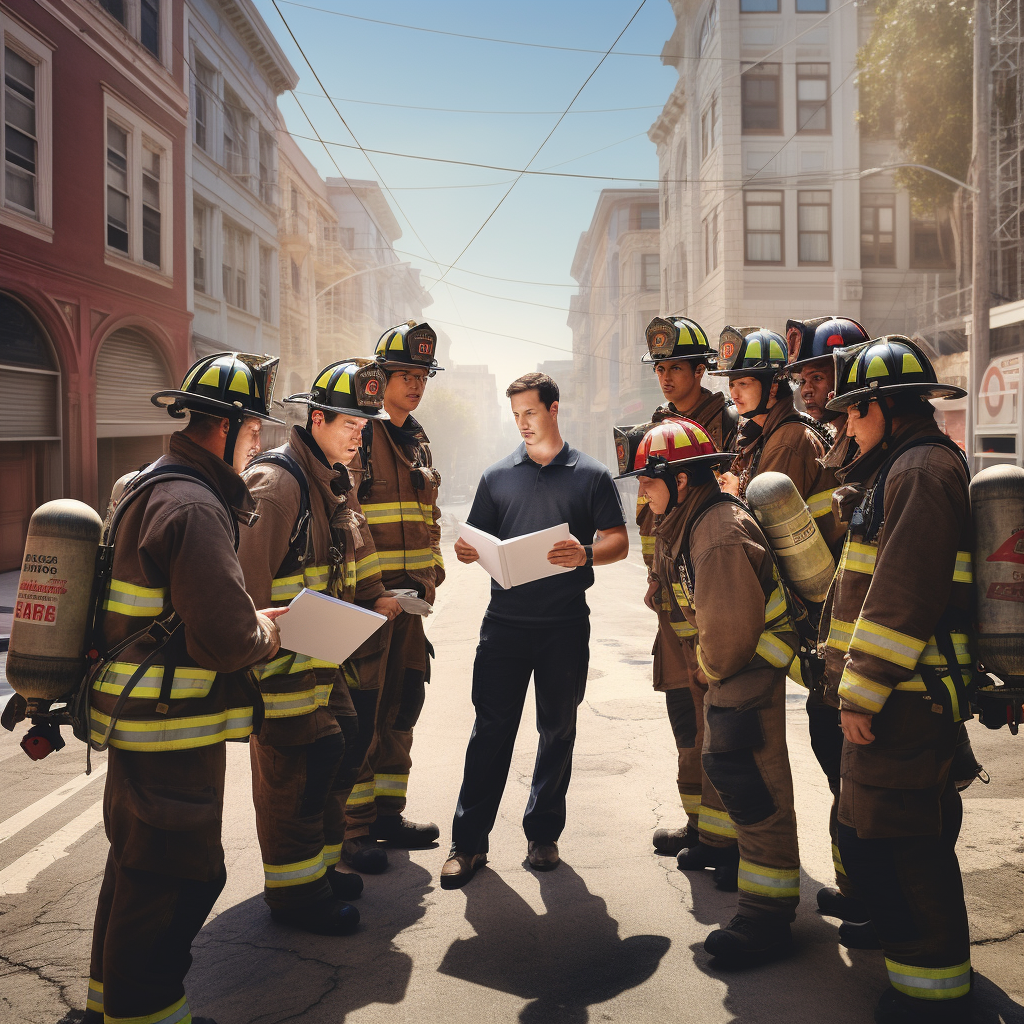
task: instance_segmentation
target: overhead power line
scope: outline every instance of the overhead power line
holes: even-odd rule
[[[331,96],[330,98],[339,102],[432,112],[490,115],[553,115],[562,112],[558,110],[492,110],[461,108],[449,108],[413,105]],[[642,110],[662,109],[663,103],[626,107],[584,109],[570,111],[572,115],[630,112]],[[299,94],[311,97],[319,97],[323,94],[296,90]]]

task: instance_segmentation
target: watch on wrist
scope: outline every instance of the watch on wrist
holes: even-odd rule
[[[583,567],[593,567],[593,545],[582,545],[585,553],[585,562]]]

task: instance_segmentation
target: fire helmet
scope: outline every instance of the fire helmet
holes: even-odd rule
[[[761,395],[758,407],[748,415],[754,416],[766,413],[772,382],[784,376],[788,355],[786,341],[779,335],[763,327],[736,328],[727,326],[721,334],[716,370],[708,371],[713,375],[725,376],[730,379],[748,377],[754,377],[761,385]]]
[[[716,352],[711,348],[706,332],[696,321],[686,317],[673,315],[667,318],[656,317],[650,322],[645,331],[648,353],[641,358],[642,363],[654,363],[680,360],[701,361],[713,366]]]
[[[310,410],[319,409],[324,411],[339,412],[365,419],[390,420],[389,414],[383,409],[383,398],[386,381],[385,373],[375,361],[360,359],[344,359],[332,363],[321,370],[309,392],[289,396],[283,402],[293,404],[306,404]]]
[[[787,340],[797,327],[801,327],[801,335],[796,349],[790,344],[791,361],[788,368],[791,372],[800,370],[814,363],[831,362],[833,353],[836,349],[860,344],[869,340],[869,335],[861,324],[851,318],[838,316],[828,316],[802,322],[793,320],[787,321]]]
[[[444,369],[436,364],[435,353],[437,342],[437,334],[426,322],[418,324],[411,320],[387,330],[381,335],[375,347],[374,358],[381,367],[390,371],[413,367],[426,369],[430,377]]]
[[[618,479],[630,477],[675,478],[675,474],[705,467],[713,467],[730,461],[735,453],[720,452],[702,425],[687,417],[677,416],[652,424],[615,428],[616,453],[619,471]]]

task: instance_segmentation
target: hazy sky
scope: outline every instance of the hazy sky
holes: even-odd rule
[[[524,176],[442,284],[434,260],[445,266],[457,257],[516,177],[508,172],[373,155],[376,171],[360,152],[331,146],[331,153],[346,177],[378,179],[394,193],[388,197],[404,232],[396,247],[408,254],[435,300],[425,315],[451,335],[453,358],[463,363],[486,362],[497,375],[499,387],[544,359],[569,359],[572,335],[565,323],[573,283],[569,270],[580,234],[588,225],[602,187],[636,187],[639,179],[657,179],[656,151],[646,134],[676,82],[676,70],[662,65],[658,56],[675,23],[668,0],[647,0],[615,49],[649,56],[609,56],[575,101],[573,112],[566,117],[530,167],[577,173],[636,177],[617,182]],[[635,11],[641,0],[478,0],[474,2],[393,0],[303,0],[304,6],[277,0],[280,10],[362,147],[517,168],[523,168]],[[286,30],[271,0],[255,1],[300,76],[298,96],[324,141],[354,144]],[[472,40],[373,23],[324,11],[471,35],[599,51],[587,54]],[[314,135],[294,99],[286,94],[279,101],[290,131],[299,136]],[[318,142],[298,141],[323,177],[337,176],[337,169]],[[532,344],[483,334],[485,330],[531,339]],[[441,112],[438,107],[485,113]]]

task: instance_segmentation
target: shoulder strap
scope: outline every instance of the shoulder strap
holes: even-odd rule
[[[683,567],[692,586],[693,570],[690,552],[690,535],[702,516],[713,507],[724,502],[734,504],[745,510],[749,511],[744,503],[732,495],[721,491],[712,495],[700,506],[692,517],[682,536],[680,544],[680,555],[683,560]]]
[[[308,481],[303,470],[296,460],[281,449],[274,449],[255,456],[250,462],[248,468],[261,464],[270,464],[279,466],[289,472],[296,481],[300,490],[300,505],[299,512],[290,537],[290,544],[294,546],[296,541],[305,531],[311,514],[310,495]]]
[[[363,428],[361,438],[365,465],[364,478],[357,490],[357,497],[361,504],[371,489],[373,482],[372,444],[374,429],[374,424],[373,420],[368,420]]]

